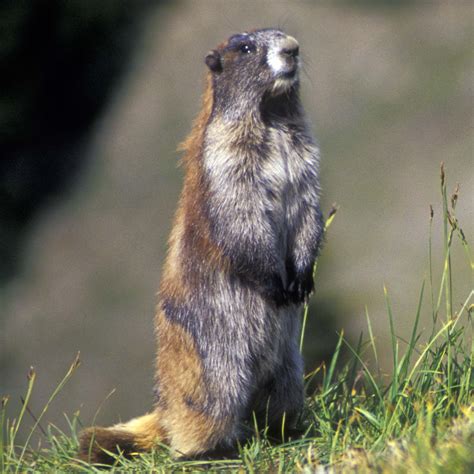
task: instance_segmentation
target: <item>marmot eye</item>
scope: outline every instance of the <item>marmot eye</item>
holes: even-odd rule
[[[239,49],[241,53],[242,53],[246,54],[255,52],[256,49],[254,45],[250,44],[242,44]]]

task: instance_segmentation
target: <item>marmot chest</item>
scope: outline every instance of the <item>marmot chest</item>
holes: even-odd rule
[[[270,226],[276,235],[281,235],[286,241],[286,235],[293,227],[296,216],[300,213],[301,201],[299,189],[305,185],[304,181],[307,169],[311,164],[310,155],[304,146],[294,141],[290,132],[283,128],[269,127],[262,134],[249,134],[248,138],[242,137],[235,141],[226,140],[218,127],[209,127],[207,135],[207,148],[204,161],[207,175],[209,179],[212,203],[215,208],[224,208],[248,217],[247,222],[249,229],[264,223],[267,230]]]

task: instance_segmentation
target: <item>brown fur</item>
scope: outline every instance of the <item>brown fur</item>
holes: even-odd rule
[[[162,313],[158,311],[155,323],[160,340],[156,368],[156,373],[163,387],[172,386],[176,391],[161,394],[167,403],[167,410],[156,409],[152,414],[137,418],[126,424],[105,428],[97,427],[86,429],[81,433],[79,459],[94,463],[112,464],[115,459],[105,452],[122,453],[128,458],[134,453],[150,450],[156,442],[166,442],[172,432],[175,440],[173,447],[181,456],[196,451],[197,446],[204,443],[210,429],[211,420],[204,420],[202,415],[194,411],[182,401],[187,399],[199,405],[203,399],[200,361],[193,346],[192,338],[178,326],[167,321]],[[164,266],[160,290],[178,300],[186,300],[186,294],[183,286],[179,283],[185,269],[181,268],[180,244],[191,226],[195,228],[197,244],[208,260],[214,262],[223,258],[209,242],[209,234],[205,227],[199,225],[199,212],[194,209],[194,201],[202,192],[202,172],[197,164],[197,158],[201,152],[200,143],[212,109],[212,84],[208,76],[206,90],[203,96],[201,112],[195,121],[190,135],[178,148],[184,152],[183,163],[187,171],[185,179],[184,190],[181,196],[169,242],[169,250]],[[195,215],[194,222],[185,222],[185,216]],[[139,438],[133,431],[141,433]]]
[[[181,261],[180,254],[182,250],[179,246],[181,242],[192,239],[192,244],[196,250],[211,267],[224,267],[230,264],[220,250],[212,243],[207,222],[202,213],[202,209],[198,204],[205,200],[207,191],[203,174],[201,159],[205,131],[212,112],[213,99],[212,80],[211,74],[209,72],[206,79],[206,87],[202,99],[202,105],[200,113],[194,122],[192,130],[188,137],[179,145],[178,150],[184,152],[182,162],[185,168],[185,176],[183,188],[176,213],[175,219],[169,242],[169,250],[164,267],[160,292],[168,293],[169,290],[179,295],[180,291],[176,284],[185,270],[180,267]]]
[[[162,312],[158,312],[156,324],[159,343],[157,358],[156,373],[160,386],[160,398],[165,405],[165,409],[161,411],[160,423],[172,439],[171,448],[181,456],[203,451],[213,446],[214,437],[219,436],[221,431],[226,429],[221,420],[215,420],[203,414],[202,408],[206,399],[206,386],[203,380],[203,371],[200,357],[197,353],[192,337],[188,334],[178,325],[169,321]]]

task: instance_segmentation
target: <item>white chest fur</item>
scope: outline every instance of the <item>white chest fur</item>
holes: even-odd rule
[[[216,123],[210,125],[207,130],[205,151],[203,156],[205,172],[209,183],[210,197],[209,205],[215,217],[227,226],[238,226],[238,230],[244,238],[250,236],[255,240],[266,241],[273,239],[273,247],[284,260],[287,244],[309,201],[318,200],[318,150],[306,135],[295,137],[285,126],[262,128],[256,126],[244,128],[242,124],[228,124]],[[229,140],[228,136],[239,137],[234,140]]]

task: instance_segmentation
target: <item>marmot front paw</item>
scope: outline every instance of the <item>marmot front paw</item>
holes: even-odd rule
[[[313,269],[309,267],[302,275],[296,276],[294,280],[290,282],[288,289],[288,298],[292,303],[299,304],[305,302],[314,289]]]

